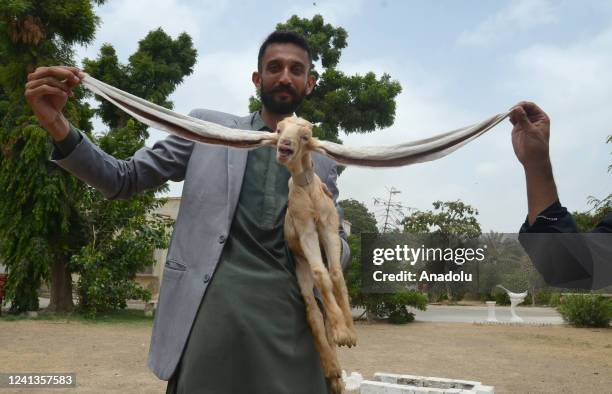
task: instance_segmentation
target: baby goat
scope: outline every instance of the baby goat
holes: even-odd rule
[[[342,393],[343,386],[335,345],[356,346],[356,334],[340,260],[341,250],[341,242],[338,234],[339,218],[330,193],[325,185],[314,172],[311,157],[311,151],[316,149],[318,141],[312,135],[312,124],[303,119],[294,117],[285,119],[278,123],[277,161],[286,166],[291,174],[289,182],[288,207],[285,219],[284,230],[286,241],[295,258],[297,278],[306,307],[307,319],[312,331],[326,377],[330,380],[334,393]],[[321,292],[326,314],[325,321],[314,297],[313,285]],[[324,266],[320,245],[324,248],[328,269]]]

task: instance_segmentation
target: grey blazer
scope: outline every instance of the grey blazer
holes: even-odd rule
[[[169,380],[177,366],[201,301],[213,275],[229,232],[232,220],[239,197],[247,159],[248,150],[196,143],[171,135],[150,148],[144,147],[127,160],[119,160],[104,152],[85,137],[67,157],[59,159],[56,151],[51,158],[55,163],[98,190],[108,199],[126,199],[143,190],[160,186],[168,180],[184,182],[181,203],[167,255],[154,322],[148,362],[149,367],[157,377],[163,380]],[[195,110],[189,115],[230,127],[250,130],[256,114],[240,117],[209,110]],[[335,162],[316,152],[313,156],[315,172],[324,181],[336,200],[338,193],[336,182],[337,174]],[[345,268],[350,258],[349,249],[342,226],[339,230],[342,240],[342,263]]]

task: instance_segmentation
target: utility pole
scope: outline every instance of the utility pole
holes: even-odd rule
[[[390,228],[393,220],[396,224],[400,222],[404,215],[404,209],[407,209],[399,202],[393,201],[393,196],[402,193],[394,187],[389,188],[391,189],[387,188],[389,194],[387,198],[383,200],[382,198],[374,198],[374,205],[382,205],[383,211],[382,215],[384,216],[384,224],[382,229],[382,233],[386,233]]]

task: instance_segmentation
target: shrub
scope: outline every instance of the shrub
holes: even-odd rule
[[[538,305],[549,305],[550,301],[550,298],[552,294],[549,290],[541,290],[535,292],[535,304]]]
[[[426,310],[427,304],[427,295],[414,291],[403,291],[389,294],[369,294],[364,296],[364,305],[369,313],[379,318],[388,317],[390,323],[397,324],[404,324],[414,320],[414,313],[408,311],[408,307],[410,306],[420,310]]]
[[[352,260],[345,274],[346,283],[350,298],[351,306],[365,308],[369,318],[388,318],[390,323],[398,324],[402,324],[410,322],[414,320],[414,314],[408,311],[409,306],[422,310],[426,310],[428,300],[427,295],[416,291],[401,289],[394,293],[384,294],[378,294],[366,292],[362,292],[362,268],[360,259],[361,251],[360,235],[356,234],[352,234],[348,239],[352,257]]]
[[[434,303],[439,303],[443,302],[448,301],[448,295],[445,291],[439,292],[441,291],[436,291],[435,287],[434,289],[430,289],[427,294],[429,302]]]
[[[563,303],[557,309],[565,321],[575,326],[582,327],[608,327],[612,318],[612,299],[607,298],[600,295],[588,295],[577,294],[564,296]]]
[[[495,299],[497,305],[510,305],[510,299],[507,293],[503,291],[496,291],[494,295],[494,301]]]
[[[405,324],[414,321],[415,317],[414,313],[410,312],[409,313],[405,307],[404,308],[400,308],[393,312],[389,314],[389,322],[393,324]]]
[[[559,293],[551,293],[549,298],[548,305],[552,307],[556,307],[560,305],[561,298],[561,294]]]

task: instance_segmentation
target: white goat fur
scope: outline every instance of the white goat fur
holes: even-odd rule
[[[288,118],[278,123],[277,160],[288,168],[291,174],[289,182],[288,204],[284,228],[285,238],[296,262],[296,272],[300,290],[305,301],[307,318],[320,356],[325,376],[329,379],[333,391],[340,394],[343,390],[343,383],[335,346],[340,345],[355,346],[357,341],[346,285],[344,279],[340,259],[341,253],[341,241],[338,233],[339,219],[335,205],[325,185],[314,172],[311,153],[317,146],[317,140],[312,137],[312,124],[300,118]],[[315,285],[322,297],[326,313],[325,321],[315,299],[313,291]],[[322,245],[329,268],[324,265],[320,245]]]

